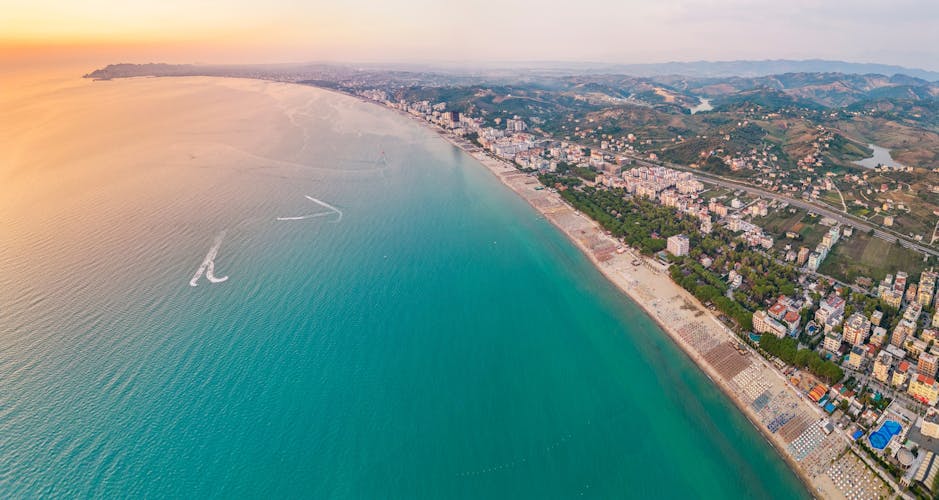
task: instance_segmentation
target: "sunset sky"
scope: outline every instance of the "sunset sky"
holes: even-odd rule
[[[0,0],[0,56],[7,58],[98,56],[132,62],[159,60],[171,62],[275,62],[329,60],[368,61],[440,61],[583,60],[626,63],[677,60],[715,60],[785,58],[824,58],[897,64],[938,70],[939,3],[934,0],[656,0],[599,0],[563,1],[483,0],[470,2],[347,0],[342,2],[278,0],[168,0],[157,2],[122,0],[89,0],[81,2],[46,0]]]

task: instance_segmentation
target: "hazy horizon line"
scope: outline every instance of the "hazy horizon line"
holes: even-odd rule
[[[866,60],[833,59],[820,57],[806,58],[768,58],[750,59],[746,58],[726,59],[671,59],[642,62],[631,62],[620,60],[584,59],[542,59],[532,58],[502,59],[477,59],[467,60],[440,58],[428,58],[418,59],[396,58],[381,59],[353,58],[319,58],[270,61],[247,60],[239,62],[192,61],[184,62],[171,58],[142,60],[116,60],[107,64],[156,64],[210,66],[288,66],[311,65],[356,65],[380,67],[410,66],[430,68],[450,68],[455,66],[499,69],[510,66],[521,69],[539,69],[539,66],[550,65],[572,68],[597,69],[604,67],[633,66],[632,67],[707,64],[715,65],[726,64],[769,63],[817,63],[846,64],[862,66],[878,66],[932,73],[939,73],[939,68],[918,67],[895,63]]]

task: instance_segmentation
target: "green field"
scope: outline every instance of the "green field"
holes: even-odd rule
[[[824,203],[840,211],[843,207],[840,196],[837,191],[831,190],[823,193],[818,199],[819,201]]]
[[[788,208],[780,210],[771,210],[766,217],[757,217],[753,219],[753,222],[761,227],[767,232],[778,238],[783,237],[784,233],[790,230],[805,217],[805,212],[798,210],[794,213],[790,213]]]
[[[791,244],[796,249],[803,245],[813,250],[820,243],[822,238],[829,228],[820,224],[821,217],[811,217],[803,210],[796,210],[794,214],[789,212],[790,208],[779,210],[774,210],[765,217],[754,218],[753,222],[761,227],[775,238],[776,242],[775,247],[781,249],[787,244]],[[797,239],[789,239],[785,235],[788,230],[800,234],[801,238]]]
[[[810,249],[814,249],[821,241],[824,235],[828,232],[830,228],[819,223],[822,218],[818,216],[812,217],[806,215],[802,220],[803,225],[799,232],[802,237],[802,245],[809,247]]]
[[[848,205],[849,209],[848,212],[854,216],[863,218],[867,218],[871,215],[872,211],[868,208],[860,206],[850,204]]]
[[[926,266],[921,254],[875,237],[856,232],[851,238],[843,238],[835,247],[819,268],[819,272],[849,283],[853,282],[858,277],[867,276],[876,281],[882,280],[886,274],[894,274],[898,271],[906,271],[911,277],[918,276]]]
[[[709,200],[715,198],[720,198],[725,205],[728,205],[733,196],[733,190],[710,185],[709,184],[708,188],[699,195],[706,200]]]

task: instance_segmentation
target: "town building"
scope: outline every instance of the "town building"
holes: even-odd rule
[[[844,324],[843,336],[845,341],[857,346],[866,342],[871,325],[869,319],[859,312],[854,312]]]
[[[840,237],[840,229],[838,226],[834,226],[824,235],[822,239],[821,244],[830,249],[836,244]]]
[[[895,387],[901,387],[905,384],[909,377],[909,363],[905,361],[901,361],[897,366],[892,375],[891,380],[891,384]]]
[[[803,266],[806,264],[809,258],[810,252],[809,248],[802,246],[799,250],[797,259],[796,261],[798,265]]]
[[[847,363],[846,362],[847,366],[854,370],[860,370],[864,360],[865,350],[860,346],[855,345],[851,350],[849,356]]]
[[[713,226],[710,217],[702,220],[700,226],[700,231],[704,234],[710,234],[713,230]]]
[[[682,233],[678,235],[672,236],[667,239],[667,251],[673,255],[678,256],[684,256],[688,254],[690,249],[690,241],[688,237]]]
[[[895,279],[893,275],[887,275],[878,287],[878,293],[879,297],[892,307],[899,309],[902,303],[903,298],[906,286],[906,279],[907,277],[905,273],[899,272]]]
[[[826,333],[834,330],[840,326],[842,321],[842,316],[830,315],[832,316],[827,317],[823,325],[823,329]]]
[[[908,388],[907,393],[916,400],[924,404],[931,406],[935,405],[939,399],[939,385],[934,378],[921,374],[919,374],[912,379]]]
[[[708,205],[708,209],[716,215],[722,218],[727,216],[729,209],[718,201],[712,198]]]
[[[784,316],[781,321],[783,325],[787,327],[790,336],[797,336],[800,328],[801,320],[801,315],[797,312],[793,310],[788,310]]]
[[[883,346],[886,340],[887,330],[882,327],[878,326],[873,329],[869,342],[869,343],[879,348]]]
[[[768,315],[774,319],[778,320],[782,320],[785,315],[787,311],[787,307],[783,304],[777,301],[777,302],[767,310]]]
[[[872,371],[872,374],[875,379],[883,383],[888,383],[889,381],[890,372],[894,359],[892,355],[887,352],[881,352],[875,360]]]
[[[765,312],[767,311],[760,310],[753,313],[752,320],[754,331],[758,333],[771,333],[781,338],[786,336],[788,332],[788,328]]]
[[[920,431],[923,436],[935,439],[939,438],[939,412],[934,408],[929,408],[925,416],[920,420],[921,426]]]
[[[930,377],[935,377],[937,372],[937,368],[939,368],[939,363],[936,362],[939,360],[936,355],[924,352],[919,355],[917,363],[917,372]]]
[[[921,274],[919,286],[916,299],[919,304],[924,307],[928,307],[932,302],[937,278],[939,274],[930,269]]]
[[[910,302],[904,310],[902,318],[910,322],[915,324],[918,320],[922,312],[922,305],[916,302]]]
[[[886,291],[881,294],[881,299],[886,303],[892,307],[898,309],[900,308],[902,304],[903,294],[891,289]]]
[[[845,304],[845,300],[836,294],[832,294],[821,301],[818,309],[815,314],[816,323],[823,324],[831,317],[837,317],[839,320],[843,316]]]
[[[839,333],[833,332],[826,333],[824,338],[823,345],[824,349],[828,351],[833,353],[837,353],[841,347],[842,341],[842,337]]]
[[[870,318],[871,324],[876,327],[880,326],[881,322],[883,318],[883,311],[876,310],[872,312]]]
[[[906,340],[903,347],[912,358],[917,359],[920,355],[920,354],[925,352],[928,346],[928,344],[920,339],[911,337]]]
[[[921,340],[928,343],[931,342],[935,342],[936,339],[939,338],[939,332],[934,328],[927,328],[922,331],[920,336]]]
[[[901,348],[905,347],[906,339],[914,334],[915,330],[915,325],[905,319],[902,319],[895,328],[891,336],[891,345]]]
[[[820,253],[816,252],[811,252],[808,258],[806,266],[809,270],[815,271],[817,270],[824,258]]]

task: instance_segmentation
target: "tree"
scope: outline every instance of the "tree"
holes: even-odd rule
[[[760,347],[767,352],[779,358],[788,364],[807,370],[831,384],[843,378],[843,370],[832,362],[822,359],[817,352],[807,349],[798,349],[798,343],[796,339],[787,337],[780,339],[772,335],[762,335],[760,342]]]

